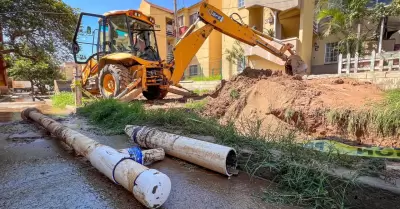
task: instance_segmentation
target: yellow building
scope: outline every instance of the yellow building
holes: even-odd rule
[[[209,0],[208,2],[222,11],[229,16],[234,13],[239,14],[244,23],[264,33],[274,31],[277,38],[294,45],[296,50],[309,66],[311,65],[313,34],[314,6],[314,0],[286,0],[278,3],[274,0]],[[189,65],[185,73],[185,77],[189,77],[198,75],[203,76],[209,76],[222,74],[222,78],[227,79],[243,70],[245,66],[261,69],[283,69],[284,62],[278,58],[267,52],[259,47],[252,47],[242,43],[238,47],[242,48],[244,52],[245,58],[242,62],[231,62],[227,60],[228,53],[235,45],[235,40],[217,31],[213,31],[198,52]],[[156,22],[156,29],[161,30],[156,33],[161,59],[167,59],[168,51],[172,50],[175,43],[174,30],[173,11],[151,3],[146,0],[142,0],[139,10],[146,14],[154,17]],[[186,30],[196,19],[200,4],[200,3],[178,10],[178,15],[179,36],[181,36]],[[270,43],[277,47],[281,47],[278,44]],[[199,23],[197,27],[201,27],[204,23]]]
[[[173,46],[175,42],[174,29],[173,23],[174,15],[173,11],[163,7],[157,5],[150,2],[146,0],[142,0],[140,5],[139,10],[146,15],[151,16],[155,19],[155,29],[160,31],[156,31],[156,36],[159,52],[161,59],[166,60],[168,53],[168,49],[172,50],[172,46]]]
[[[312,74],[335,73],[337,68],[337,59],[338,53],[335,47],[339,39],[334,36],[322,39],[318,39],[316,35],[318,28],[315,23],[314,11],[315,5],[315,0],[287,0],[283,1],[269,0],[209,0],[208,2],[221,10],[228,16],[235,13],[241,17],[233,16],[235,20],[240,21],[261,32],[271,35],[285,43],[290,43],[294,45],[294,49],[303,59],[309,67],[307,72]],[[217,75],[222,74],[222,78],[227,79],[240,72],[247,66],[258,69],[284,69],[284,62],[279,58],[264,50],[257,46],[253,47],[243,43],[237,44],[236,40],[217,31],[213,31],[191,62],[185,74],[186,77],[198,75],[205,76]],[[168,51],[171,51],[175,42],[174,30],[173,11],[161,7],[150,3],[146,0],[142,0],[139,10],[148,15],[155,17],[156,23],[156,29],[161,30],[156,33],[161,57],[163,59],[167,59]],[[183,34],[188,27],[196,20],[200,2],[191,6],[183,8],[178,11],[178,16],[179,36]],[[227,57],[233,48],[242,48],[244,59],[236,62],[228,61]],[[265,40],[278,48],[282,45]],[[204,23],[200,23],[197,27],[201,27]]]
[[[319,39],[316,35],[320,29],[315,22],[315,0],[284,0],[280,1],[274,0],[208,0],[207,2],[221,10],[227,15],[238,14],[233,16],[234,20],[240,21],[261,32],[271,35],[285,43],[290,43],[294,45],[294,49],[302,58],[308,66],[308,74],[315,74],[336,73],[338,53],[336,48],[339,38],[335,36]],[[240,72],[247,66],[258,69],[284,69],[284,61],[257,46],[253,47],[243,43],[239,43],[235,40],[214,30],[200,49],[189,65],[184,77],[189,77],[198,75],[203,76],[222,75],[222,78],[227,79]],[[175,28],[173,11],[150,3],[146,0],[142,0],[139,10],[148,15],[155,17],[156,22],[157,36],[159,50],[162,59],[167,59],[168,53],[172,51],[176,39],[174,33]],[[196,20],[200,2],[191,6],[178,10],[179,37]],[[400,49],[400,33],[396,33],[382,43],[384,51]],[[231,62],[227,59],[229,52],[236,48],[241,48],[244,56],[243,60]],[[265,40],[272,45],[280,49],[280,44]],[[376,48],[377,43],[372,43],[369,49]],[[204,23],[199,23],[197,28],[201,27]]]
[[[216,76],[221,75],[222,63],[222,35],[219,31],[214,30],[206,40],[193,59],[189,65],[188,69],[185,74],[186,77],[195,75],[206,76]],[[191,6],[180,9],[177,14],[178,18],[178,23],[179,29],[181,33],[178,35],[182,35],[185,32],[187,28],[195,22],[198,16],[198,13],[201,2],[199,2]],[[222,0],[211,0],[207,2],[220,10],[222,6]],[[205,24],[201,22],[197,24],[197,28],[201,27]]]
[[[280,39],[285,43],[290,43],[294,45],[294,49],[304,60],[308,66],[311,66],[312,54],[314,7],[314,0],[287,0],[283,1],[269,0],[223,0],[222,11],[229,16],[234,13],[239,14],[243,22],[261,32],[268,34],[274,35],[276,39]],[[239,45],[243,49],[245,58],[242,62],[236,63],[232,63],[226,59],[235,44],[235,40],[227,36],[223,35],[222,39],[223,63],[223,77],[228,78],[242,71],[247,66],[259,69],[284,69],[284,62],[270,53],[257,46],[253,47],[243,43]],[[265,40],[269,43],[279,48],[281,45]],[[234,15],[234,18],[238,20],[240,18]]]
[[[222,61],[222,37],[221,33],[217,31],[213,31],[204,43],[189,65],[185,73],[185,77],[199,76],[203,76],[207,77],[212,75],[216,76],[221,75]],[[156,32],[156,36],[161,59],[167,59],[169,52],[172,52],[173,47],[176,42],[175,34],[174,15],[173,11],[151,3],[146,0],[142,0],[139,10],[145,14],[155,18],[156,29],[161,30]],[[183,35],[190,25],[194,23],[198,16],[199,7],[201,2],[200,2],[193,5],[179,9],[177,13],[178,18],[179,37]],[[213,0],[208,2],[221,10],[222,4],[222,0]],[[199,23],[197,28],[202,26],[204,24]]]
[[[73,62],[64,62],[60,67],[60,71],[63,76],[65,80],[72,81],[74,78],[75,74],[75,70],[76,64]]]

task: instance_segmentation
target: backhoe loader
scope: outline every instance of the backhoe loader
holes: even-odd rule
[[[175,93],[184,94],[188,91],[179,90],[181,80],[185,70],[206,39],[214,29],[226,35],[252,46],[258,46],[285,61],[286,73],[292,75],[304,73],[307,67],[299,56],[292,50],[293,45],[284,43],[276,39],[251,28],[242,22],[240,16],[235,13],[229,17],[221,11],[208,3],[202,2],[199,11],[198,19],[191,25],[174,46],[173,52],[174,60],[169,62],[160,59],[154,27],[155,23],[154,18],[145,15],[141,12],[136,10],[114,11],[101,15],[81,13],[73,42],[73,53],[76,64],[86,64],[82,71],[82,85],[84,89],[95,95],[99,95],[105,98],[115,98],[124,101],[132,100],[141,94],[149,100],[160,99],[164,98],[169,91]],[[283,46],[278,49],[269,44],[268,40],[279,43]],[[196,30],[196,26],[201,20],[205,25]],[[284,54],[289,51],[289,55]]]

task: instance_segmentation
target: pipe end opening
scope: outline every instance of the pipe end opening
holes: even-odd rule
[[[238,174],[237,165],[237,156],[236,151],[232,149],[233,150],[230,150],[227,156],[226,161],[226,167],[227,175],[229,176],[233,175],[237,175]]]
[[[30,120],[29,115],[30,112],[35,111],[40,113],[42,112],[38,109],[33,107],[34,108],[28,108],[24,109],[21,113],[21,118],[24,120],[28,121]]]

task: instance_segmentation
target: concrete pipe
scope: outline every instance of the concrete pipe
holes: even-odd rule
[[[159,208],[167,199],[171,189],[171,182],[168,176],[156,170],[148,168],[136,162],[122,153],[108,146],[103,145],[77,132],[66,127],[46,116],[40,113],[40,111],[35,108],[27,108],[22,113],[22,118],[36,122],[45,128],[55,136],[70,146],[79,154],[85,157],[90,161],[92,165],[114,182],[121,185],[129,191],[133,193],[134,197],[144,205],[149,208]]]
[[[128,157],[132,157],[137,162],[144,165],[149,165],[157,161],[160,161],[164,159],[165,157],[165,153],[164,149],[160,148],[155,149],[143,150],[142,150],[138,147],[131,147],[133,148],[129,148],[118,150],[119,152],[124,154]]]
[[[237,173],[236,167],[237,163],[236,151],[232,148],[187,137],[163,132],[153,128],[142,126],[127,125],[124,132],[136,143],[145,148],[154,148],[159,147],[164,149],[166,154],[185,160],[192,163],[209,169],[228,176]]]

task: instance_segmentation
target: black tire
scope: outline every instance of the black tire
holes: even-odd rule
[[[143,91],[143,95],[147,100],[151,100],[162,99],[167,95],[168,91],[166,90],[160,89],[160,87],[158,86],[148,86],[147,91]]]
[[[99,78],[99,89],[101,94],[103,98],[113,98],[117,96],[126,88],[130,81],[129,72],[129,71],[125,66],[116,64],[108,64],[100,71]],[[105,81],[106,75],[108,78],[112,77],[114,85],[114,89],[109,87],[110,83],[106,84],[104,83]]]

